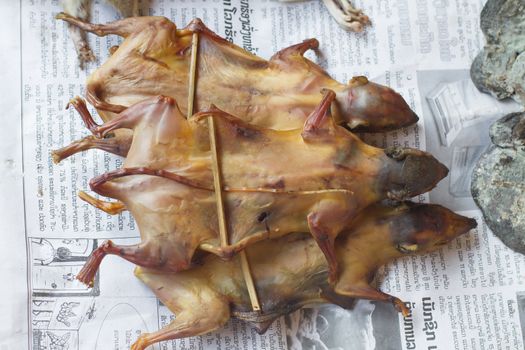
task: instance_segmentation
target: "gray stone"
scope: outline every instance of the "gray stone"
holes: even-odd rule
[[[490,228],[508,247],[525,255],[525,112],[508,114],[491,126],[490,136],[494,144],[480,159],[473,172],[471,190],[474,200],[482,211],[485,221]]]
[[[521,104],[525,104],[525,0],[488,0],[481,13],[480,24],[486,40],[484,48],[475,59],[471,67],[471,78],[480,91],[491,93],[495,97],[499,99],[511,97]]]

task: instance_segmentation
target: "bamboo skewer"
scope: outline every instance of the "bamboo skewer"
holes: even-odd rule
[[[196,72],[198,48],[198,44],[199,38],[198,33],[192,33],[192,39],[191,56],[189,77],[188,88],[188,98],[187,105],[188,103],[187,114],[187,119],[190,119],[193,114],[194,104],[195,88]]]
[[[252,306],[253,311],[259,312],[261,309],[258,299],[258,297],[254,282],[251,271],[247,255],[244,250],[239,253],[241,261],[241,268],[248,292]]]
[[[217,207],[221,247],[229,246],[227,229],[222,196],[222,188],[216,138],[215,125],[214,119],[208,115],[208,120],[210,147],[212,158],[212,168]],[[195,92],[195,88],[198,47],[198,42],[199,38],[198,33],[193,33],[192,40],[189,84],[187,117],[188,119],[193,115]],[[257,312],[261,310],[253,278],[251,272],[248,259],[244,250],[239,253],[241,261],[241,267],[253,310]]]
[[[218,158],[216,141],[215,124],[213,118],[209,115],[208,118],[209,136],[210,142],[210,146],[212,157],[212,167],[213,173],[214,187],[216,195],[216,200],[218,217],[220,238],[221,246],[224,247],[228,245],[228,237],[227,233],[226,220],[224,210],[222,195],[222,185],[220,175],[220,171],[218,162]]]

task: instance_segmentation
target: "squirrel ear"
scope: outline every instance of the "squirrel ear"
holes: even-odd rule
[[[320,92],[322,92],[324,96],[319,104],[306,119],[303,129],[302,136],[305,141],[311,139],[315,138],[316,136],[320,135],[320,131],[325,131],[333,128],[334,124],[332,119],[330,110],[332,102],[335,100],[336,95],[334,91],[328,89],[324,89]]]

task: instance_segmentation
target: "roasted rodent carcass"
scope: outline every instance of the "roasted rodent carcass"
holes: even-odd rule
[[[116,246],[108,242],[99,248],[79,275],[79,279],[89,284],[105,254],[116,254],[141,266],[169,271],[180,271],[190,268],[197,248],[226,258],[260,240],[279,237],[294,232],[311,232],[329,262],[331,281],[337,278],[337,261],[334,248],[335,238],[363,208],[384,199],[403,200],[428,191],[449,173],[446,167],[429,154],[415,149],[401,148],[386,150],[367,145],[349,131],[334,124],[329,112],[336,93],[326,90],[320,103],[312,112],[301,129],[279,131],[253,126],[216,108],[201,112],[186,120],[174,100],[168,97],[154,97],[136,104],[120,113],[118,117],[100,126],[95,125],[81,99],[72,101],[94,134],[99,138],[119,128],[133,129],[133,141],[122,168],[91,180],[91,189],[102,195],[118,199],[131,211],[138,224],[143,242],[134,246]],[[215,119],[218,151],[220,158],[230,246],[220,246],[207,123],[202,123],[203,117],[211,115]]]
[[[366,25],[370,24],[369,18],[359,9],[355,8],[349,0],[323,0],[329,12],[342,27],[350,31],[361,32]],[[82,68],[86,62],[94,60],[94,56],[90,49],[85,37],[85,34],[81,28],[71,25],[69,28],[71,37],[78,55],[79,63]],[[90,0],[62,0],[64,11],[69,15],[85,21],[89,20],[90,14]],[[114,8],[118,10],[123,17],[135,16],[139,16],[139,7],[138,0],[105,0],[109,3],[112,4]],[[280,0],[284,2],[291,0]]]
[[[199,267],[175,274],[164,273],[157,270],[137,267],[135,273],[177,317],[161,331],[141,335],[131,350],[142,350],[152,344],[165,340],[200,335],[222,327],[232,316],[252,323],[258,331],[264,332],[276,318],[308,304],[323,302],[330,302],[346,308],[351,307],[355,298],[360,298],[391,302],[406,315],[408,310],[403,302],[397,298],[379,291],[370,285],[378,268],[396,258],[412,254],[423,254],[434,250],[476,226],[476,221],[456,214],[438,205],[406,203],[394,207],[383,205],[375,205],[362,212],[349,228],[337,238],[336,256],[342,273],[333,287],[327,283],[328,269],[324,258],[315,241],[307,236],[287,236],[274,241],[261,242],[246,248],[262,309],[261,313],[252,312],[250,302],[245,286],[238,256],[227,263],[212,255],[205,257]]]
[[[268,61],[256,56],[221,38],[207,28],[198,18],[181,30],[177,30],[176,25],[164,17],[134,17],[103,25],[88,23],[62,13],[57,17],[97,35],[117,34],[126,38],[108,60],[88,78],[86,90],[87,100],[96,108],[104,121],[112,120],[116,113],[148,97],[160,95],[170,96],[176,100],[183,112],[187,113],[188,89],[192,38],[194,33],[198,33],[198,55],[195,92],[195,111],[205,108],[212,103],[221,109],[255,125],[282,130],[301,128],[307,116],[322,98],[319,92],[323,87],[337,92],[333,108],[333,115],[338,124],[344,125],[355,131],[382,132],[414,124],[418,119],[401,96],[387,87],[370,82],[364,77],[355,77],[346,85],[334,81],[323,69],[303,56],[305,50],[318,48],[318,40],[310,39],[280,51]],[[130,133],[117,132],[114,138],[99,140],[88,137],[56,152],[54,158],[58,161],[76,152],[91,148],[100,148],[125,156],[130,144]]]

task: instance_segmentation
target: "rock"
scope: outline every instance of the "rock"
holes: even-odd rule
[[[521,104],[525,104],[525,0],[488,0],[481,13],[480,24],[486,39],[486,44],[482,50],[475,59],[471,67],[471,79],[480,91],[489,93],[499,99],[511,97]]]
[[[490,136],[494,144],[480,159],[473,172],[471,188],[472,195],[476,203],[482,211],[485,221],[490,228],[508,247],[525,255],[525,112],[508,114],[491,126]]]

